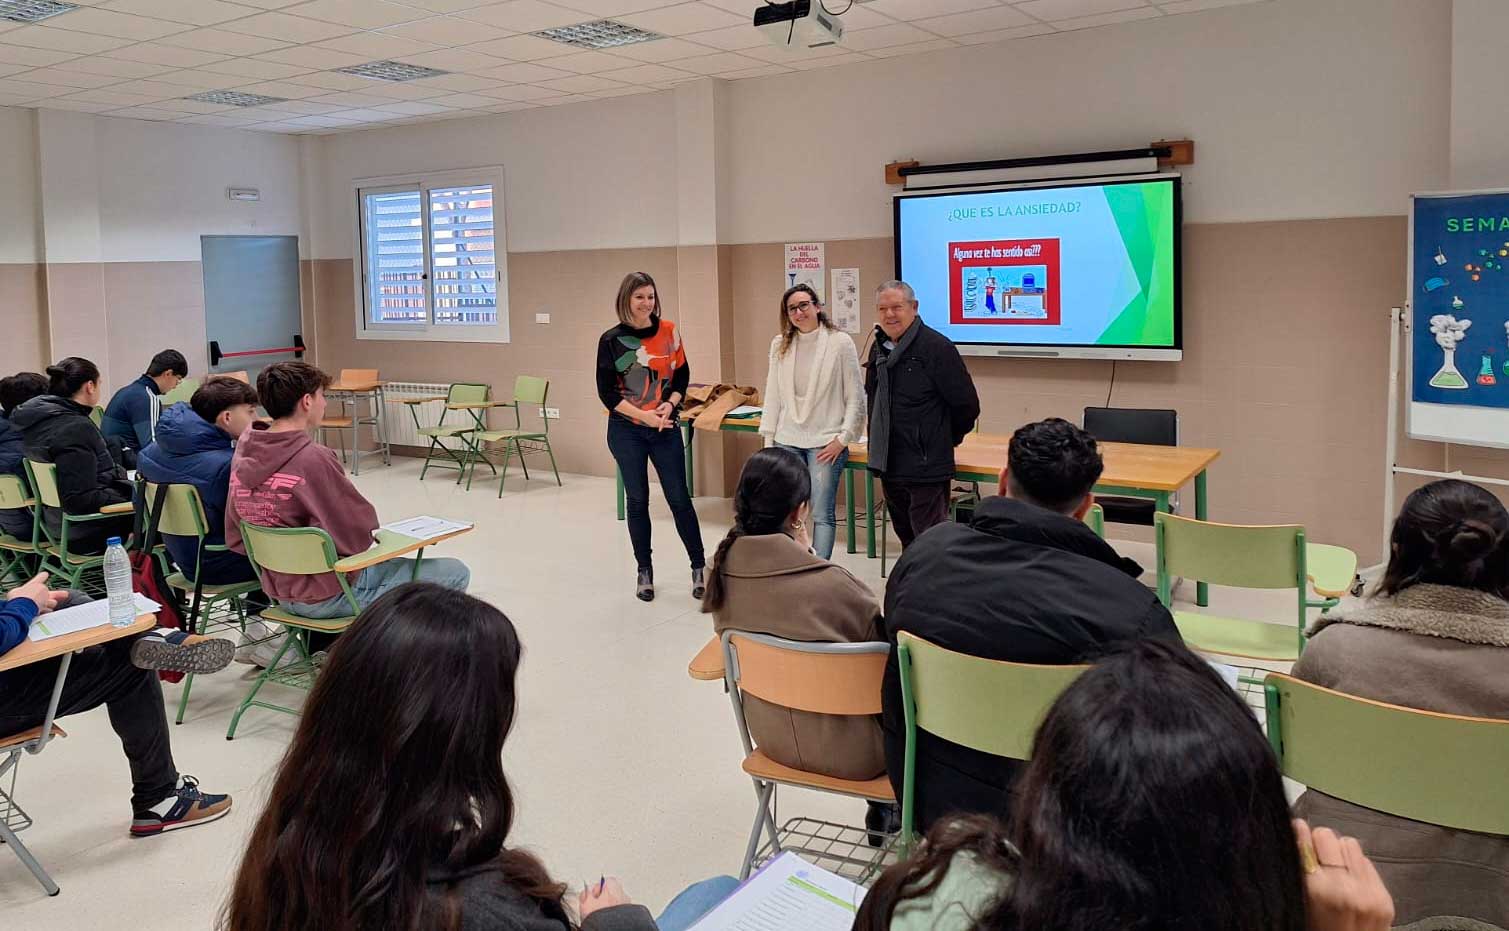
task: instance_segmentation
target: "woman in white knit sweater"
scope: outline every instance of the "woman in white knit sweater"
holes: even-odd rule
[[[810,471],[812,486],[813,551],[822,558],[830,559],[835,539],[835,505],[837,486],[848,459],[848,445],[862,437],[866,396],[854,340],[832,326],[813,288],[799,284],[784,293],[781,303],[781,333],[772,342],[760,432],[768,444],[786,448],[800,456]]]

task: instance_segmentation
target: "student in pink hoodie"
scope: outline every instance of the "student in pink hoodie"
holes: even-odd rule
[[[257,378],[257,392],[273,423],[256,423],[239,438],[232,462],[226,522],[226,542],[234,551],[245,554],[240,522],[272,527],[319,527],[330,535],[340,558],[367,551],[379,524],[375,509],[350,482],[334,451],[313,441],[309,433],[324,417],[326,406],[324,391],[332,379],[318,368],[302,361],[268,365]],[[311,619],[348,615],[351,611],[334,573],[305,576],[262,571],[263,588],[288,610]],[[361,610],[388,590],[412,580],[415,559],[399,558],[386,561],[347,576]],[[466,565],[454,558],[424,558],[417,579],[465,592],[471,576]]]

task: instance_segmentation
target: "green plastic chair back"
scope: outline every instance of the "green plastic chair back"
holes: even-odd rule
[[[481,384],[465,383],[452,383],[449,388],[447,394],[447,403],[454,404],[471,404],[482,403],[488,400],[489,386]]]
[[[519,375],[515,379],[514,401],[532,404],[544,404],[547,398],[549,385],[548,379],[535,376]]]
[[[326,531],[318,528],[269,528],[241,522],[243,539],[249,558],[260,568],[291,575],[318,575],[334,571],[333,567],[339,558],[332,539]]]
[[[1155,515],[1155,531],[1158,541],[1158,555],[1164,574],[1220,585],[1258,589],[1305,588],[1304,529],[1299,525],[1243,526],[1211,523],[1161,512]]]
[[[203,539],[207,534],[208,521],[199,494],[194,486],[186,484],[170,484],[163,503],[162,512],[158,519],[159,533]],[[144,505],[149,514],[157,493],[158,484],[147,483]]]
[[[175,403],[189,401],[202,382],[197,379],[185,378],[180,381],[178,386],[160,396],[160,405],[163,409]]]
[[[62,505],[56,479],[56,468],[54,464],[31,460],[27,460],[27,465],[32,481],[32,485],[36,489],[38,501],[44,506],[61,509]]]
[[[903,686],[911,695],[904,699],[909,731],[914,726],[947,740],[981,752],[1022,760],[1029,759],[1036,728],[1059,694],[1088,667],[1035,665],[984,659],[950,651],[904,631],[897,633]]]
[[[96,405],[89,415],[90,420],[98,427],[102,424],[104,413],[104,409],[100,406]]]
[[[1509,807],[1504,798],[1504,774],[1509,771],[1509,720],[1462,717],[1412,709],[1351,696],[1275,673],[1265,677],[1269,738],[1285,775],[1310,788],[1374,810],[1434,825],[1509,836]]]
[[[30,499],[25,484],[18,475],[7,474],[0,474],[0,510],[28,509],[32,506],[28,503]]]
[[[1105,539],[1105,521],[1103,508],[1098,504],[1093,504],[1085,516],[1084,521],[1095,533],[1099,537]]]

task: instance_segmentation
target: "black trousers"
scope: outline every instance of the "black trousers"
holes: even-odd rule
[[[133,783],[132,808],[136,815],[166,799],[175,789],[179,777],[172,756],[161,686],[156,672],[136,668],[130,661],[130,649],[136,638],[125,638],[80,652],[73,657],[57,711],[58,717],[86,712],[104,704],[128,759]],[[42,725],[61,661],[60,657],[0,673],[0,735],[9,735]]]
[[[705,567],[705,559],[699,521],[686,487],[685,449],[679,426],[659,430],[630,422],[619,414],[609,416],[607,435],[608,446],[617,463],[625,489],[627,524],[638,568],[652,568],[651,523],[649,512],[650,491],[648,469],[652,463],[659,477],[662,491],[672,512],[677,531],[685,548],[693,569]]]
[[[904,547],[909,546],[916,537],[930,528],[948,520],[951,481],[921,484],[898,482],[882,479],[888,514]]]

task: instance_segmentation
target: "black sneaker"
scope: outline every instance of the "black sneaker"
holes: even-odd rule
[[[143,837],[207,823],[219,819],[228,813],[232,804],[230,796],[223,794],[214,795],[202,793],[194,776],[183,775],[174,793],[152,808],[136,814],[130,829],[131,836]]]
[[[647,602],[653,601],[655,596],[652,570],[648,568],[640,568],[637,575],[636,592],[636,597],[640,600]]]
[[[691,570],[692,580],[692,596],[699,601],[703,599],[705,593],[704,568],[696,568]]]
[[[891,837],[899,833],[901,826],[901,814],[899,804],[868,801],[865,822],[867,830],[867,842],[871,847],[880,848]]]

